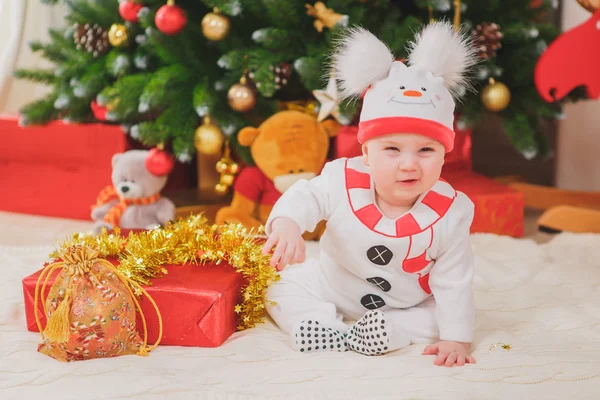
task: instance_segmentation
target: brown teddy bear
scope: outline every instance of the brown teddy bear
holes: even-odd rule
[[[275,114],[261,124],[258,128],[246,127],[239,131],[238,140],[242,146],[249,147],[256,167],[245,167],[236,180],[232,202],[230,206],[220,209],[216,216],[216,224],[231,223],[240,223],[247,228],[255,228],[265,224],[274,205],[284,191],[299,179],[311,179],[320,173],[327,157],[330,138],[336,135],[340,126],[335,120],[328,120],[320,123],[311,115],[298,111],[282,111]],[[308,232],[303,236],[307,240],[318,239],[324,230],[325,224],[323,220],[313,232]]]

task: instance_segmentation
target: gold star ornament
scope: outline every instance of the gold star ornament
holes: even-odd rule
[[[320,123],[322,121],[330,115],[331,115],[339,122],[343,124],[345,120],[340,112],[339,105],[341,99],[337,90],[335,78],[331,76],[328,82],[327,88],[324,90],[314,90],[313,94],[320,103],[319,113],[317,118]]]

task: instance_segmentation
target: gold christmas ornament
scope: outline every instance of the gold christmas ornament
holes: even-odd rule
[[[210,155],[218,154],[222,148],[224,140],[224,136],[219,128],[211,123],[210,117],[206,116],[202,125],[195,130],[194,143],[196,150],[203,154]]]
[[[227,172],[231,174],[235,175],[239,172],[240,168],[238,163],[233,162],[229,164]]]
[[[222,158],[218,161],[216,165],[216,169],[220,174],[220,179],[219,183],[215,187],[215,192],[219,195],[225,195],[229,191],[229,187],[233,185],[235,180],[235,176],[239,171],[239,165],[232,160],[231,156],[231,152],[229,144],[229,140],[225,144],[225,149]]]
[[[221,174],[225,173],[228,171],[229,165],[222,159],[216,163],[216,171]]]
[[[231,25],[230,21],[225,15],[221,14],[217,8],[214,8],[212,12],[205,15],[201,23],[202,31],[206,38],[212,41],[218,41],[222,40],[226,38],[229,32]]]
[[[108,38],[111,45],[115,47],[119,47],[127,44],[128,38],[127,28],[123,24],[119,24],[115,23],[111,27],[108,33]]]
[[[226,185],[220,183],[215,186],[215,193],[218,195],[223,196],[227,194],[229,189]]]
[[[256,95],[253,89],[248,85],[247,80],[245,76],[243,76],[238,84],[234,84],[228,91],[228,102],[232,109],[239,112],[246,112],[254,108],[257,100]]]
[[[224,157],[216,164],[216,170],[221,174],[226,174],[224,173],[236,175],[239,171],[239,165],[231,160],[228,160],[228,159]]]
[[[339,24],[343,26],[347,26],[348,22],[348,15],[337,14],[333,9],[327,8],[323,2],[318,1],[313,6],[309,4],[305,5],[308,15],[316,18],[316,19],[313,25],[318,32],[322,32],[325,27],[332,29],[335,25]]]
[[[74,245],[85,245],[95,247],[99,252],[101,258],[118,257],[119,263],[115,268],[130,281],[143,285],[151,285],[151,278],[158,278],[166,273],[165,264],[186,264],[201,265],[205,268],[225,262],[231,265],[247,279],[248,285],[241,289],[241,303],[235,306],[234,311],[240,315],[238,330],[242,330],[256,326],[264,321],[264,294],[269,285],[280,279],[278,273],[270,264],[270,256],[262,254],[263,243],[256,238],[257,234],[262,234],[263,230],[249,230],[238,224],[220,226],[209,225],[204,215],[192,215],[186,219],[168,223],[164,228],[131,233],[126,237],[121,236],[119,228],[115,228],[114,233],[108,233],[105,229],[100,235],[85,235],[77,233],[60,245],[58,249],[49,256],[57,259],[64,250]]]
[[[239,83],[232,86],[228,92],[228,100],[230,107],[236,111],[243,112],[251,110],[256,104],[256,95],[252,87],[248,83],[247,79],[248,71],[247,64],[248,56],[244,55],[243,73]]]
[[[510,103],[511,95],[509,88],[504,84],[500,82],[496,82],[493,78],[490,78],[489,83],[483,90],[481,94],[481,100],[486,109],[490,111],[497,112],[504,110]]]
[[[227,173],[222,175],[220,180],[223,185],[232,186],[234,182],[235,177],[231,174],[230,174]]]

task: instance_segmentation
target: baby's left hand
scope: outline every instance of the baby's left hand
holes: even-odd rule
[[[469,355],[470,343],[464,343],[448,341],[440,341],[438,342],[427,346],[422,353],[424,355],[438,355],[434,363],[434,364],[440,366],[444,365],[447,367],[451,367],[455,365],[463,366],[467,363],[476,363],[475,359]]]

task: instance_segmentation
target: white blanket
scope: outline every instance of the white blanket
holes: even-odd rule
[[[271,399],[489,399],[599,399],[600,392],[600,236],[561,234],[546,244],[489,235],[473,235],[473,245],[476,256],[476,280],[477,328],[473,354],[478,362],[474,365],[450,368],[433,366],[433,356],[420,356],[424,346],[416,345],[379,357],[367,357],[352,352],[340,353],[303,354],[290,350],[287,338],[270,322],[251,330],[237,333],[219,348],[160,347],[148,357],[130,356],[70,363],[61,363],[36,352],[39,335],[25,330],[21,278],[40,268],[51,247],[0,247],[0,264],[3,272],[0,284],[0,398],[77,399],[135,398],[150,399]],[[513,347],[509,350],[490,346],[501,342]]]

